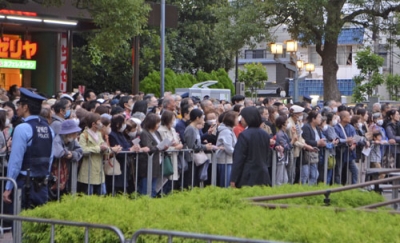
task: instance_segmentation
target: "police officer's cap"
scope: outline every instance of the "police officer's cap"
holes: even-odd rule
[[[311,103],[312,102],[312,98],[310,96],[306,95],[304,95],[303,98],[304,101]]]
[[[42,104],[43,101],[47,99],[46,98],[35,93],[25,88],[21,87],[20,90],[21,96],[19,102],[29,103],[32,102],[40,104]]]

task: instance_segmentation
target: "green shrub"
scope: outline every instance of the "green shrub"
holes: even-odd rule
[[[352,210],[351,208],[383,201],[383,197],[375,193],[356,190],[332,194],[330,207],[323,206],[324,195],[304,198],[271,201],[271,203],[288,203],[302,205],[313,205],[317,207],[304,207],[272,210],[252,205],[248,201],[243,199],[249,197],[290,193],[328,188],[324,186],[313,187],[288,185],[274,188],[262,187],[256,187],[239,189],[224,189],[212,187],[190,191],[178,192],[160,199],[153,199],[146,197],[133,200],[126,196],[113,197],[81,196],[64,196],[61,203],[53,202],[33,210],[25,211],[21,214],[27,216],[116,225],[129,239],[135,231],[144,228],[148,228],[222,235],[247,238],[294,242],[400,242],[400,232],[397,227],[400,218],[396,215],[390,215],[385,212],[373,213],[368,213]],[[50,227],[37,224],[24,223],[23,226],[26,242],[49,242],[50,233]],[[83,229],[71,227],[56,227],[56,242],[82,242],[84,233]],[[102,230],[90,230],[90,236],[91,242],[119,242],[112,233]],[[141,237],[142,242],[161,242],[160,237],[150,236]],[[350,210],[342,212],[336,211],[331,207],[344,207]],[[178,238],[175,242],[181,242]]]

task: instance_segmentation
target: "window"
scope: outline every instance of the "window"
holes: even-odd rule
[[[384,60],[383,67],[387,67],[388,57],[388,45],[380,44],[379,45],[378,55],[383,58],[384,58]]]
[[[320,56],[316,51],[316,50],[315,46],[311,46],[313,47],[309,47],[309,62],[315,64],[313,65],[318,66],[322,65],[322,60]]]
[[[352,46],[338,46],[337,49],[337,61],[338,65],[352,65]]]
[[[337,60],[336,60],[338,65],[352,65],[352,46],[338,46],[337,49]],[[309,47],[309,62],[313,63],[317,66],[322,65],[322,59],[316,51],[315,46],[311,46],[313,47]]]
[[[266,50],[260,49],[258,50],[246,50],[245,53],[245,59],[259,59],[266,58]]]

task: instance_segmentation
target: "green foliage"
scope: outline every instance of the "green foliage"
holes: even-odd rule
[[[338,69],[338,65],[336,61],[338,37],[342,28],[348,23],[355,27],[360,26],[371,29],[375,34],[378,29],[380,33],[393,33],[394,28],[390,27],[390,21],[385,20],[393,13],[399,12],[400,1],[377,1],[355,0],[346,1],[342,0],[335,1],[329,0],[270,0],[266,1],[254,0],[233,0],[227,9],[219,11],[220,19],[226,19],[222,23],[220,28],[222,32],[225,28],[227,32],[226,44],[232,46],[240,46],[246,43],[265,37],[269,39],[274,39],[274,36],[268,38],[267,34],[263,35],[263,33],[273,32],[275,27],[285,25],[292,38],[298,41],[304,45],[315,45],[317,53],[322,57],[323,67],[324,90],[330,91],[324,94],[324,100],[340,99],[340,92],[335,82]],[[374,5],[380,7],[375,9]],[[379,24],[376,24],[378,18]]]
[[[116,55],[118,49],[122,47],[128,47],[130,46],[128,41],[132,38],[141,34],[145,25],[146,27],[148,15],[150,8],[148,4],[145,4],[144,0],[97,0],[89,2],[91,6],[89,10],[93,18],[94,23],[101,29],[94,30],[89,41],[89,45],[93,48],[94,52],[98,52],[105,56],[112,57]]]
[[[385,83],[391,100],[399,100],[399,96],[398,95],[400,88],[400,75],[397,74],[393,75],[394,74],[389,74],[386,78]]]
[[[211,187],[183,192],[176,192],[172,195],[159,199],[144,197],[134,200],[124,196],[115,197],[79,196],[64,196],[61,203],[53,202],[35,209],[21,212],[25,216],[67,220],[115,225],[124,233],[126,238],[131,237],[134,232],[142,228],[149,228],[222,235],[256,239],[264,239],[291,242],[396,242],[400,240],[400,232],[396,229],[399,216],[389,215],[385,212],[377,213],[366,213],[350,209],[359,206],[383,201],[384,199],[376,193],[356,190],[331,194],[332,206],[324,207],[299,208],[270,210],[251,205],[245,198],[254,196],[282,194],[331,188],[324,185],[316,187],[293,185],[286,185],[273,188],[265,187],[256,187],[239,189],[226,189]],[[23,229],[25,242],[49,242],[50,226],[28,223],[23,223]],[[65,242],[83,242],[84,230],[80,228],[56,226],[56,241],[60,243]],[[302,205],[323,206],[324,195],[305,198],[281,200],[276,202]],[[90,242],[117,242],[117,238],[109,232],[101,230],[90,230]],[[141,238],[142,242],[161,242],[160,237],[145,236]],[[343,212],[332,209],[332,207],[350,208]],[[175,242],[183,242],[177,238]]]
[[[233,66],[234,55],[236,51],[229,48],[225,43],[220,31],[216,27],[219,21],[214,9],[227,5],[228,1],[212,0],[198,0],[194,1],[178,0],[172,0],[167,3],[178,6],[179,12],[178,27],[175,29],[167,29],[166,36],[167,34],[166,42],[172,54],[173,52],[173,59],[169,67],[177,72],[182,72],[195,73],[201,70],[207,72],[221,68],[228,70]]]
[[[119,89],[124,92],[131,92],[131,81],[132,77],[131,58],[129,49],[121,48],[118,52],[118,56],[110,57],[103,57],[99,59],[100,64],[94,64],[91,62],[91,58],[89,54],[88,46],[85,45],[81,47],[74,47],[73,52],[73,58],[72,62],[73,68],[73,87],[78,87],[78,85],[84,85],[89,89],[93,89],[97,94],[106,91],[112,91],[116,89]]]
[[[252,96],[256,93],[257,89],[264,87],[264,81],[265,83],[268,79],[268,75],[266,69],[263,65],[259,63],[255,64],[256,63],[253,63],[249,64],[245,64],[244,66],[244,70],[239,70],[239,74],[238,79],[239,82],[243,82],[245,83],[245,87],[250,91]]]
[[[356,58],[357,68],[360,69],[360,74],[354,77],[354,80],[356,85],[353,91],[353,97],[356,102],[364,101],[368,96],[372,96],[376,87],[384,83],[383,75],[379,73],[379,68],[382,67],[384,60],[382,57],[373,53],[370,48],[365,48],[367,49],[357,52]]]
[[[165,72],[165,90],[170,91],[174,93],[176,88],[187,88],[192,87],[195,83],[203,82],[209,80],[215,80],[219,82],[214,85],[210,86],[210,88],[230,89],[233,94],[234,92],[234,87],[228,75],[224,69],[220,69],[216,71],[212,71],[211,73],[200,71],[195,75],[193,75],[186,73],[181,73],[177,74],[172,70],[167,68]],[[160,79],[161,79],[159,71],[153,71],[146,77],[143,80],[140,84],[140,90],[146,93],[152,93],[159,97],[160,95]]]

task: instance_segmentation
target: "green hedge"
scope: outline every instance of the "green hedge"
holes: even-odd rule
[[[292,242],[400,242],[400,232],[398,228],[399,216],[391,215],[384,211],[377,213],[368,213],[352,210],[348,210],[344,212],[336,212],[332,207],[340,207],[351,208],[383,201],[383,197],[373,192],[355,190],[332,194],[330,207],[323,206],[324,196],[319,196],[277,201],[273,202],[321,206],[271,210],[249,204],[244,198],[253,196],[270,195],[313,190],[327,188],[326,186],[313,187],[305,186],[292,186],[288,185],[274,188],[260,187],[237,189],[223,189],[212,187],[185,192],[181,192],[159,199],[144,197],[134,200],[124,196],[115,197],[79,196],[65,196],[61,203],[54,202],[30,211],[23,211],[23,215],[28,216],[116,225],[129,239],[136,230],[143,228],[162,229],[222,235],[247,238]],[[49,242],[50,230],[48,226],[37,224],[24,223],[23,230],[26,242]],[[82,242],[84,229],[70,227],[56,227],[56,242]],[[91,242],[117,242],[117,238],[109,232],[100,230],[91,230]],[[142,238],[142,242],[161,242],[160,237],[147,236]]]
[[[233,83],[228,74],[225,70],[221,68],[216,71],[212,71],[211,73],[207,73],[202,71],[198,71],[196,75],[192,75],[187,73],[176,73],[172,70],[167,68],[165,71],[165,91],[170,91],[174,93],[176,88],[191,88],[194,84],[210,80],[215,80],[219,82],[209,87],[211,88],[226,89],[230,89],[233,96],[235,89]],[[161,79],[159,71],[154,71],[151,73],[140,82],[140,91],[143,91],[145,93],[152,93],[159,98],[160,94],[160,79]]]

